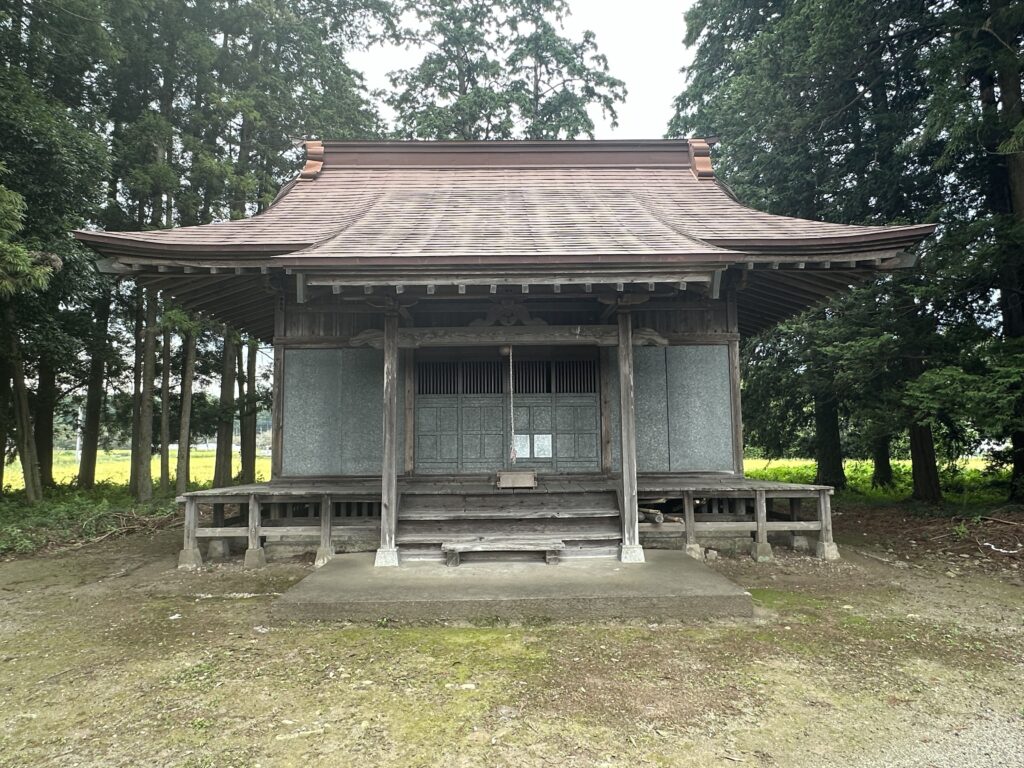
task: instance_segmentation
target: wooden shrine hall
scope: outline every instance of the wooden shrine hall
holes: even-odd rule
[[[739,340],[880,272],[913,266],[907,250],[933,231],[933,226],[847,226],[775,216],[745,208],[714,175],[706,140],[663,141],[305,143],[305,166],[268,209],[250,219],[148,232],[78,231],[74,235],[103,255],[102,266],[274,345],[272,478],[266,483],[188,492],[181,567],[195,567],[224,553],[231,542],[246,543],[246,566],[262,565],[266,549],[283,544],[316,548],[319,564],[341,550],[374,549],[378,566],[422,558],[457,565],[463,559],[609,557],[641,564],[645,545],[677,547],[698,558],[716,536],[738,538],[757,560],[770,559],[772,542],[812,548],[826,560],[839,557],[831,536],[830,488],[760,481],[744,477],[739,368]],[[211,523],[200,525],[200,504],[212,506]]]

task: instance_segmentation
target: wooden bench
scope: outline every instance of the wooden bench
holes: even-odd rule
[[[528,537],[504,538],[500,537],[489,537],[485,539],[478,538],[449,540],[442,543],[442,550],[446,556],[446,564],[450,567],[459,566],[461,554],[468,552],[527,552],[540,551],[544,552],[546,563],[557,563],[561,552],[566,548],[563,540],[551,538]]]

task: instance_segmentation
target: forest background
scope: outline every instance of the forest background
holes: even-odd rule
[[[199,224],[257,214],[298,169],[300,139],[592,139],[597,119],[613,122],[628,93],[591,33],[569,34],[567,0],[253,0],[0,0],[0,448],[0,549],[25,546],[26,520],[71,520],[82,509],[119,510],[185,490],[191,477],[220,484],[257,478],[259,420],[270,396],[257,342],[96,270],[96,256],[69,238],[75,227],[135,230]],[[814,457],[813,478],[802,468],[798,478],[935,505],[974,488],[987,503],[1024,502],[1024,5],[1003,1],[875,3],[858,0],[696,0],[686,12],[677,61],[647,61],[648,68],[675,72],[689,60],[669,125],[650,125],[651,135],[716,137],[715,171],[745,204],[774,213],[844,223],[938,222],[938,234],[919,247],[919,268],[883,276],[744,344],[743,395],[748,456],[761,459]],[[356,53],[384,44],[417,50],[416,64],[389,74],[388,87],[371,90],[351,63]],[[110,448],[126,451],[124,484],[97,483],[97,464]],[[189,446],[215,440],[211,474],[189,472]],[[58,469],[76,445],[74,473]]]

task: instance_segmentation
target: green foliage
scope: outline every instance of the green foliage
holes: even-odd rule
[[[938,511],[946,510],[951,514],[961,514],[964,508],[984,508],[1003,503],[1009,484],[1009,472],[977,461],[944,467],[940,474],[940,482],[948,503]],[[847,460],[844,468],[848,483],[847,489],[836,496],[841,500],[883,504],[904,505],[914,489],[910,461],[893,461],[894,485],[888,488],[877,488],[872,485],[873,466],[871,462]],[[815,482],[816,470],[814,462],[808,459],[792,459],[777,461],[752,461],[748,459],[745,474],[753,478],[782,482],[809,484]]]
[[[1020,51],[1024,14],[983,4],[903,3],[833,0],[810,4],[786,0],[698,2],[687,12],[687,44],[697,46],[686,89],[678,97],[669,135],[712,135],[723,139],[715,161],[718,172],[743,201],[770,212],[851,224],[875,224],[933,220],[942,224],[938,239],[924,243],[915,272],[889,275],[832,302],[830,311],[809,313],[748,343],[743,385],[749,436],[769,457],[805,452],[816,441],[812,421],[818,402],[837,401],[846,442],[858,452],[890,442],[911,425],[930,427],[947,462],[955,462],[988,440],[1000,442],[1016,434],[1024,451],[1021,359],[994,346],[994,336],[1024,336],[1024,315],[1015,299],[1024,280],[1023,200],[1012,217],[1007,186],[1014,163],[1004,155],[1023,126],[1019,101],[997,96],[1020,88]],[[1024,472],[1024,456],[1018,456],[1016,472]]]
[[[141,506],[132,501],[123,485],[101,485],[89,492],[63,488],[55,491],[44,502],[28,505],[18,496],[0,498],[0,554],[32,552],[47,546],[57,546],[89,539],[130,527],[143,526],[173,513],[174,507],[170,500]]]
[[[606,58],[598,52],[593,32],[587,31],[577,42],[562,35],[563,20],[570,10],[565,0],[432,0],[406,3],[405,9],[415,15],[420,28],[403,33],[408,42],[429,47],[424,59],[416,68],[390,73],[394,92],[384,99],[397,112],[397,135],[406,138],[482,140],[491,139],[560,139],[593,136],[594,126],[587,109],[594,105],[615,122],[615,104],[625,99],[625,84],[610,75]]]

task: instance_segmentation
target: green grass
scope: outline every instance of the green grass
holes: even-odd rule
[[[947,508],[954,513],[966,508],[982,508],[1004,502],[1008,495],[1009,475],[1007,471],[989,472],[983,459],[974,457],[955,469],[944,468],[939,474]],[[874,488],[871,483],[873,464],[869,461],[848,460],[843,463],[849,487],[838,497],[848,502],[862,502],[880,505],[904,503],[911,497],[913,485],[911,461],[893,461],[894,486],[890,488]],[[746,475],[759,479],[806,484],[815,482],[816,468],[812,459],[746,459],[744,463]]]
[[[28,553],[50,546],[62,546],[120,531],[143,530],[163,523],[175,510],[171,477],[172,494],[162,498],[157,493],[153,503],[139,504],[126,492],[130,469],[130,451],[115,450],[100,453],[97,463],[97,486],[88,492],[73,488],[79,466],[72,451],[56,452],[54,459],[54,477],[59,487],[45,490],[44,501],[34,505],[26,505],[21,492],[25,486],[19,463],[8,466],[5,477],[5,497],[0,499],[0,554]],[[190,487],[209,487],[212,483],[215,451],[192,451],[190,463]],[[264,480],[270,477],[270,457],[257,457],[257,479]],[[155,486],[159,479],[159,457],[153,457],[152,469]],[[233,470],[239,471],[239,458],[235,455]],[[173,472],[176,456],[172,451],[171,466]]]
[[[130,452],[126,450],[101,451],[97,459],[96,482],[102,484],[127,485],[130,472]],[[213,480],[215,452],[192,450],[190,460],[190,487],[208,487]],[[59,485],[70,485],[78,476],[78,462],[73,451],[57,451],[54,456],[54,479]],[[15,460],[6,470],[4,483],[5,489],[20,490],[25,487],[19,461]],[[258,456],[256,462],[257,479],[267,480],[270,476],[270,456]],[[159,456],[154,456],[151,463],[152,475],[155,482],[159,479],[160,467]],[[172,451],[170,457],[172,484],[176,461],[176,451]],[[240,471],[240,460],[237,454],[233,458],[233,473]]]

